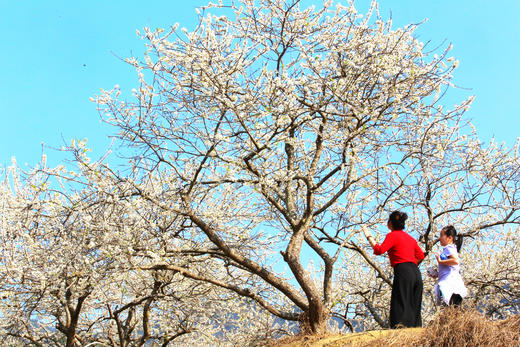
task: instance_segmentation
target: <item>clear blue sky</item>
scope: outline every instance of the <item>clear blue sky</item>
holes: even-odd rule
[[[195,7],[206,4],[208,0],[154,0],[147,2],[128,0],[99,0],[81,1],[59,0],[0,0],[0,66],[1,72],[0,95],[0,167],[10,165],[11,157],[15,156],[21,167],[26,163],[31,166],[37,163],[42,151],[42,143],[50,147],[58,147],[74,138],[87,138],[89,146],[98,154],[109,144],[107,126],[100,122],[96,107],[88,98],[99,92],[100,88],[109,89],[119,83],[124,94],[136,86],[134,70],[116,57],[141,56],[145,45],[134,32],[145,27],[167,27],[176,23],[191,29],[196,21]],[[481,0],[380,0],[380,11],[383,18],[393,17],[395,27],[428,19],[417,32],[422,42],[431,41],[435,45],[445,41],[454,45],[452,53],[461,63],[455,73],[455,83],[471,90],[452,94],[453,104],[461,101],[463,96],[474,94],[476,99],[467,114],[473,121],[481,138],[486,141],[493,137],[512,146],[518,135],[520,110],[517,84],[520,79],[520,0],[485,1]],[[357,7],[363,12],[369,0],[357,0]],[[44,152],[51,158],[59,158],[58,154],[47,148]],[[305,3],[321,4],[322,0],[305,0]]]

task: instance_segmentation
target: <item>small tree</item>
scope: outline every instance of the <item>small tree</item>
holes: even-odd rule
[[[65,196],[56,191],[49,189],[49,175],[30,174],[26,181],[14,164],[6,173],[2,188],[2,213],[0,271],[2,278],[0,286],[2,297],[0,303],[1,335],[5,338],[10,336],[19,342],[42,346],[48,344],[75,346],[81,329],[80,316],[84,311],[84,304],[94,290],[94,283],[101,282],[106,273],[112,266],[112,262],[99,259],[94,248],[95,236],[88,227],[88,220],[91,216],[64,205]]]

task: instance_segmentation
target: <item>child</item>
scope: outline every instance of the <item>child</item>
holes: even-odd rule
[[[462,244],[462,236],[458,235],[454,227],[450,225],[443,228],[440,233],[440,244],[444,247],[443,251],[436,255],[438,266],[438,271],[433,271],[429,270],[428,273],[431,277],[438,277],[438,282],[435,288],[435,293],[438,305],[444,303],[447,305],[453,305],[458,306],[462,303],[462,299],[467,296],[468,293],[460,274],[460,270],[458,253]]]

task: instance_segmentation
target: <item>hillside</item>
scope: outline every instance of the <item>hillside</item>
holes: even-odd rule
[[[295,337],[290,339],[286,342],[274,345],[277,347],[299,347],[303,346],[312,347],[336,347],[348,345],[355,346],[363,346],[380,341],[382,339],[386,340],[390,339],[397,340],[403,340],[399,337],[404,336],[415,336],[423,333],[424,328],[405,328],[407,329],[393,330],[381,330],[369,331],[361,333],[356,333],[345,335],[330,335],[323,337],[311,337],[313,336]]]
[[[477,311],[467,310],[444,309],[424,328],[408,328],[393,330],[380,330],[342,335],[329,335],[321,337],[313,336],[298,336],[288,337],[278,341],[267,342],[264,346],[289,347],[329,347],[352,346],[415,346],[419,345],[430,346],[515,346],[520,345],[520,316],[516,315],[504,320],[490,320]]]

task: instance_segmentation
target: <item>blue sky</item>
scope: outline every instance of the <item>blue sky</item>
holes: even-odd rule
[[[59,148],[64,142],[69,143],[72,138],[88,138],[88,145],[94,149],[94,155],[101,153],[110,143],[106,136],[111,130],[100,121],[95,104],[88,99],[99,92],[100,88],[109,89],[118,83],[126,93],[136,86],[135,71],[116,57],[142,56],[144,42],[137,37],[136,30],[145,27],[168,27],[176,22],[191,29],[196,21],[195,7],[205,4],[208,0],[154,0],[147,2],[128,0],[99,0],[81,1],[59,0],[0,0],[0,64],[1,74],[0,93],[0,168],[9,165],[13,155],[19,164],[33,166],[38,162],[42,152],[42,142],[46,146],[44,151],[54,164],[61,156],[50,148]],[[517,83],[520,79],[520,0],[485,1],[481,0],[380,0],[380,11],[384,20],[391,15],[394,21],[394,28],[428,19],[416,33],[421,41],[431,41],[432,46],[451,42],[454,47],[452,54],[461,62],[455,73],[455,84],[468,89],[452,92],[447,106],[460,102],[464,96],[477,95],[473,105],[466,115],[473,120],[481,139],[488,141],[494,136],[497,141],[512,145],[518,136],[520,110]],[[367,7],[369,0],[357,0],[356,5],[362,13]],[[305,0],[305,2],[320,5],[323,1]]]

